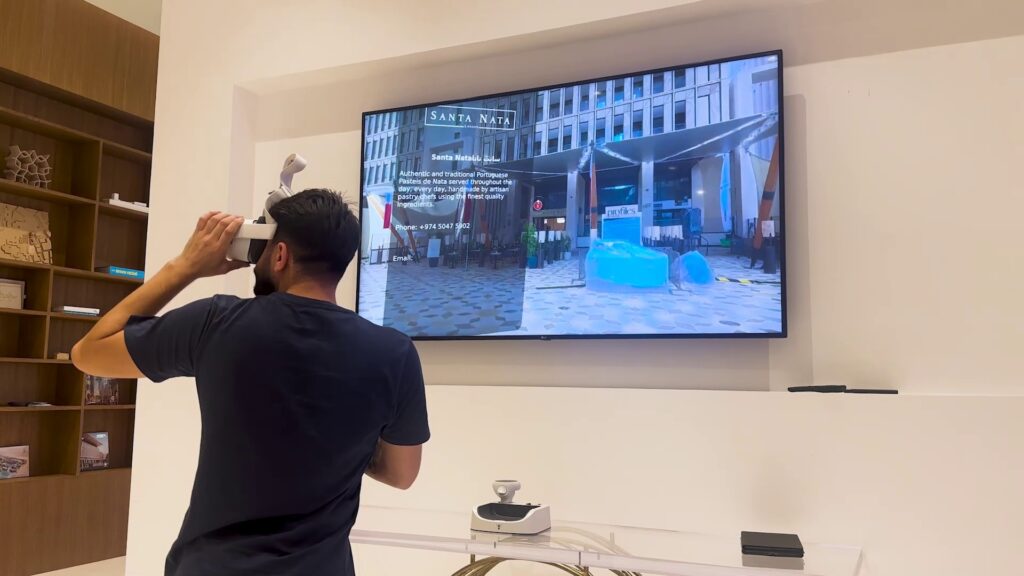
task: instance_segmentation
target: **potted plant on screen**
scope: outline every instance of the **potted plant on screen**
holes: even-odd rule
[[[532,222],[528,222],[524,228],[522,236],[522,245],[526,255],[526,263],[528,268],[536,268],[538,263],[537,257],[538,251],[538,241],[536,228]]]

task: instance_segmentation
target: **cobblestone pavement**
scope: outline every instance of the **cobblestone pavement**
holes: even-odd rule
[[[429,268],[426,263],[402,265],[362,265],[360,281],[364,288],[359,310],[363,316],[413,335],[469,335],[701,333],[771,333],[781,331],[781,294],[780,275],[749,269],[749,260],[731,256],[708,256],[716,276],[733,280],[701,285],[686,283],[655,289],[611,292],[588,289],[580,279],[578,259],[554,262],[541,269],[524,270],[509,266],[496,269],[471,265],[467,268]],[[383,287],[386,281],[390,290],[387,304]]]

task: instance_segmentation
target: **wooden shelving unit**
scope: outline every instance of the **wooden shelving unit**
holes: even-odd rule
[[[149,201],[152,123],[123,114],[107,114],[75,97],[62,99],[50,91],[35,91],[36,83],[8,75],[0,76],[0,160],[12,144],[49,155],[53,170],[50,190],[0,179],[0,202],[48,212],[53,246],[53,264],[38,264],[9,260],[0,255],[0,277],[26,282],[25,310],[0,309],[0,446],[30,446],[30,477],[0,480],[0,574],[18,576],[38,573],[124,554],[135,416],[136,381],[118,380],[120,405],[85,405],[85,376],[66,360],[56,360],[54,355],[65,352],[94,325],[97,319],[53,311],[63,305],[94,307],[105,313],[142,283],[94,271],[109,264],[144,270],[148,214],[109,205],[106,201],[115,192],[124,201]],[[110,435],[109,470],[79,471],[79,452],[83,433],[103,431]],[[53,406],[35,407],[7,406],[9,402],[46,402]]]

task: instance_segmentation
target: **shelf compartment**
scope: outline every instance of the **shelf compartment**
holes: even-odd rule
[[[29,359],[44,358],[46,337],[46,321],[45,316],[29,315],[13,310],[0,309],[0,358],[24,358]]]
[[[101,315],[106,313],[138,287],[138,282],[132,281],[124,282],[110,281],[117,278],[103,274],[93,273],[80,274],[73,272],[59,271],[54,274],[52,291],[53,295],[52,302],[54,309],[63,306],[77,306],[101,309]],[[66,319],[70,322],[76,321],[85,324],[79,320]]]
[[[10,265],[7,260],[0,260],[0,278],[25,282],[24,290],[26,298],[23,303],[25,310],[46,311],[49,302],[50,272],[47,268],[33,268]]]
[[[12,408],[6,405],[10,402],[46,402],[58,407],[69,407],[77,410],[82,404],[84,375],[69,364],[37,363],[0,363],[0,407]]]
[[[83,338],[88,331],[92,328],[92,324],[82,322],[75,320],[68,320],[57,318],[51,318],[48,332],[47,357],[53,357],[59,353],[70,353],[73,345]]]
[[[80,410],[52,411],[36,411],[0,412],[0,446],[13,446],[28,445],[30,449],[30,477],[64,474],[73,475],[77,473],[78,438],[82,416]]]
[[[36,118],[0,107],[0,150],[7,151],[13,144],[24,150],[34,150],[41,155],[48,155],[51,168],[51,183],[49,189],[92,200],[97,198],[97,180],[101,145],[99,140]]]
[[[116,193],[121,200],[128,202],[144,202],[149,203],[149,192],[151,169],[150,161],[147,155],[138,152],[112,147],[107,143],[103,149],[101,161],[99,202],[104,203]]]
[[[132,463],[132,456],[135,415],[134,410],[88,410],[84,412],[83,433],[98,432],[107,432],[109,444],[109,469],[129,468]],[[92,471],[82,471],[83,475]]]
[[[97,207],[95,203],[71,204],[50,201],[33,197],[23,196],[6,192],[0,186],[0,202],[47,213],[48,217],[52,251],[51,265],[62,267],[66,266],[92,270],[92,252],[91,247],[95,238],[96,216]],[[39,266],[46,263],[31,263]]]
[[[104,212],[99,214],[95,254],[95,267],[118,266],[140,270],[144,269],[145,261],[147,225],[145,220],[129,219]]]

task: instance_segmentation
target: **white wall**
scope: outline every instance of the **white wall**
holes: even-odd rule
[[[750,392],[435,387],[429,391],[436,433],[419,487],[401,496],[370,488],[366,502],[462,508],[487,496],[486,480],[506,472],[521,476],[564,517],[729,533],[750,526],[796,530],[810,540],[863,544],[872,575],[1013,574],[1022,499],[1013,489],[1021,484],[1021,382],[1015,371],[1024,315],[1015,287],[1024,277],[1015,243],[1023,203],[1015,170],[1024,152],[1024,121],[1017,110],[1024,94],[1024,3],[992,1],[953,5],[913,1],[775,1],[765,12],[736,12],[756,2],[702,0],[671,8],[672,2],[643,2],[649,13],[622,2],[520,2],[522,12],[544,14],[544,18],[501,18],[469,1],[454,18],[442,17],[435,2],[341,3],[307,0],[297,9],[265,0],[217,3],[177,0],[164,9],[148,261],[150,272],[179,249],[197,214],[212,207],[249,212],[256,202],[252,190],[271,186],[283,154],[297,149],[314,161],[301,182],[356,191],[358,183],[358,111],[781,47],[786,50],[787,207],[791,339],[772,342],[727,342],[443,344],[422,347],[428,380],[435,384],[515,384],[778,389],[809,382],[899,387],[907,392],[959,394],[951,397],[817,398]],[[194,468],[199,422],[192,388],[184,383],[140,386],[127,572],[133,576],[157,573],[185,508]],[[507,470],[483,447],[506,438],[465,406],[512,414],[527,404],[539,407],[517,443],[505,451]],[[238,273],[224,282],[208,281],[187,290],[178,303],[220,289],[247,291],[248,275]],[[684,487],[668,506],[658,492],[674,483]],[[627,469],[648,484],[631,490],[622,474]],[[370,566],[363,574],[394,574],[399,569]],[[622,494],[622,499],[599,498],[603,491]]]

